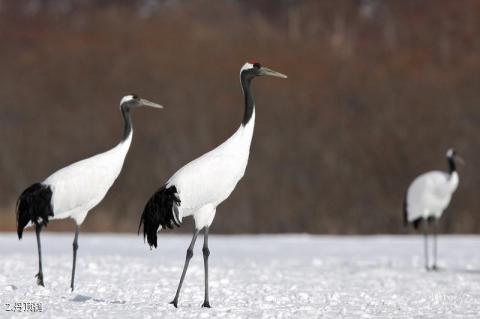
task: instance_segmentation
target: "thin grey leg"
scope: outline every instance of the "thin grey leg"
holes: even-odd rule
[[[207,226],[204,231],[204,243],[202,251],[203,253],[204,262],[205,280],[205,295],[204,302],[202,306],[202,307],[206,307],[210,308],[209,298],[208,277],[208,260],[210,253],[208,246],[208,237],[209,227]]]
[[[187,250],[185,263],[184,266],[180,281],[178,286],[176,294],[173,300],[170,304],[173,304],[176,308],[177,306],[180,292],[186,273],[189,263],[189,262],[193,255],[193,250],[195,243],[197,237],[200,231],[200,230],[195,229],[194,232],[192,240]]]
[[[71,291],[74,291],[74,283],[76,264],[76,259],[78,247],[78,237],[80,229],[80,226],[76,224],[75,235],[73,243],[73,263],[71,281]]]
[[[43,275],[42,264],[41,244],[40,237],[40,233],[42,229],[42,225],[36,225],[36,235],[38,252],[39,260],[39,271],[36,275],[37,280],[37,284],[44,287]]]
[[[425,260],[425,267],[428,272],[429,269],[429,263],[428,258],[429,260],[428,247],[428,222],[425,218],[423,221],[424,233],[424,242]]]
[[[438,270],[437,263],[437,220],[438,219],[434,218],[433,223],[433,240],[434,238],[433,246],[433,263],[432,270]]]

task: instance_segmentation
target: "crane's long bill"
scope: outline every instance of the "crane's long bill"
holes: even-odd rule
[[[261,67],[260,72],[261,75],[265,75],[277,77],[283,78],[287,78],[287,76],[279,72],[269,69],[265,67]]]
[[[465,160],[461,157],[457,155],[456,155],[455,159],[456,159],[458,163],[462,165],[466,165],[466,164]]]
[[[143,106],[147,106],[155,108],[163,109],[164,108],[163,106],[158,104],[145,99],[140,99],[140,104]]]

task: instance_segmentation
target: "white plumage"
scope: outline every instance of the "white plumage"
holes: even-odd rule
[[[204,245],[203,250],[205,273],[205,298],[202,307],[210,307],[208,295],[208,230],[215,216],[217,206],[231,194],[238,182],[243,177],[248,161],[251,141],[253,134],[255,118],[255,105],[250,86],[252,79],[258,76],[267,75],[285,78],[287,76],[262,66],[258,63],[247,63],[240,69],[240,80],[245,99],[245,109],[242,124],[232,136],[219,146],[182,167],[149,200],[142,215],[140,224],[144,227],[144,235],[147,239],[150,246],[157,246],[157,232],[163,228],[171,228],[175,225],[179,226],[184,217],[193,216],[195,223],[194,235],[188,249],[185,264],[175,298],[171,303],[177,308],[178,299],[180,291],[197,236],[200,230],[204,229]]]
[[[142,106],[149,106],[162,109],[162,106],[141,98],[135,95],[127,95],[119,102],[124,121],[124,129],[123,138],[117,146],[105,152],[69,165],[57,171],[40,183],[35,183],[29,187],[20,195],[17,205],[17,232],[21,240],[24,228],[35,224],[39,257],[39,271],[37,275],[37,281],[38,285],[44,285],[42,268],[40,234],[42,227],[47,225],[50,220],[68,218],[72,218],[76,224],[73,246],[73,262],[71,282],[71,289],[74,290],[74,282],[79,229],[90,210],[100,203],[120,173],[127,153],[131,144],[133,131],[130,114],[130,109]]]
[[[457,188],[459,181],[458,173],[456,171],[451,173],[451,174],[439,171],[432,171],[423,174],[417,177],[408,188],[407,197],[407,219],[409,223],[419,219],[428,219],[429,217],[440,218],[443,212],[449,204],[453,194]]]
[[[124,142],[123,141],[113,148],[105,152],[80,161],[72,164],[59,170],[47,178],[42,184],[50,186],[52,190],[52,207],[55,213],[51,219],[73,218],[78,225],[82,224],[88,212],[98,204],[104,197],[119,175],[132,140],[132,131]]]
[[[436,239],[437,231],[437,222],[449,204],[453,194],[458,187],[459,177],[456,168],[456,161],[463,162],[453,149],[449,149],[446,155],[449,168],[449,172],[433,171],[425,173],[417,177],[410,185],[407,190],[404,203],[404,217],[406,223],[412,223],[417,228],[422,221],[424,224],[425,250],[425,266],[427,270],[432,269],[437,269],[437,243]],[[429,223],[433,223],[434,239],[434,251],[433,255],[434,259],[433,266],[430,268],[428,260],[429,259],[428,250],[428,233]]]
[[[210,225],[214,218],[216,207],[228,197],[234,189],[239,180],[243,177],[248,162],[250,146],[254,128],[255,115],[254,112],[251,119],[245,126],[241,125],[239,129],[228,139],[216,148],[187,164],[175,173],[167,182],[167,187],[175,186],[182,203],[178,206],[180,222],[184,216],[185,217],[192,215],[194,216],[196,228],[201,229]]]

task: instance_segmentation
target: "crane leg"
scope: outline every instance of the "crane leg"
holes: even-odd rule
[[[425,267],[428,272],[429,269],[429,263],[428,258],[429,260],[428,247],[428,222],[425,218],[423,222],[424,234],[424,243],[425,261]]]
[[[36,235],[38,252],[39,260],[39,271],[36,275],[37,280],[37,284],[44,287],[43,275],[42,264],[41,244],[40,237],[40,233],[42,229],[42,225],[38,224],[40,225],[36,225]]]
[[[185,263],[184,266],[179,284],[174,299],[169,303],[172,304],[177,308],[178,301],[180,292],[186,273],[189,263],[189,262],[193,255],[193,250],[195,243],[197,237],[200,231],[199,229],[195,229],[194,232],[191,242],[187,250]]]
[[[206,307],[210,308],[209,297],[208,276],[208,260],[210,253],[208,246],[208,236],[209,228],[207,225],[204,230],[204,243],[202,251],[203,253],[204,262],[205,280],[205,293],[204,302],[202,306],[202,307]]]
[[[437,220],[438,219],[434,218],[433,223],[433,263],[432,270],[438,270],[437,263]]]
[[[81,227],[77,224],[76,223],[75,235],[73,243],[73,264],[72,268],[71,285],[71,291],[75,290],[74,289],[74,283],[76,264],[76,259],[78,247],[78,239],[80,228]]]

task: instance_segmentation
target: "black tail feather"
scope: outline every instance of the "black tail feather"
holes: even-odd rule
[[[180,225],[174,214],[178,214],[178,210],[176,206],[180,205],[180,200],[178,197],[176,186],[171,186],[167,189],[164,185],[150,198],[146,205],[142,214],[138,230],[139,233],[143,223],[143,229],[144,239],[146,238],[150,247],[157,247],[157,233],[160,226],[164,229],[167,228],[171,229],[176,225],[178,228]]]
[[[35,183],[23,191],[17,202],[16,211],[17,229],[18,239],[22,238],[24,228],[31,222],[36,225],[46,226],[48,224],[50,216],[54,216],[52,206],[51,204],[52,192],[49,186],[39,183]]]
[[[422,220],[423,220],[422,218],[418,218],[413,221],[412,222],[414,229],[418,229]]]

